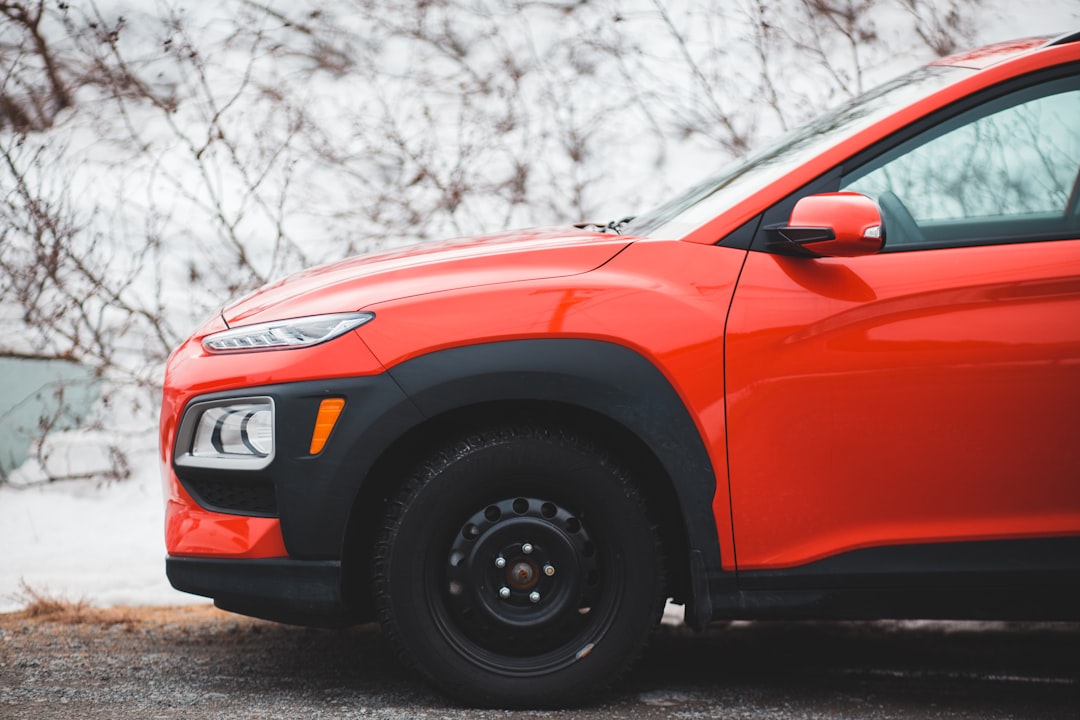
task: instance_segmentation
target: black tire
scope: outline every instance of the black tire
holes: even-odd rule
[[[604,455],[572,436],[528,426],[480,433],[450,444],[419,470],[393,502],[374,553],[374,586],[380,623],[401,656],[443,690],[470,705],[509,707],[545,707],[573,705],[604,690],[637,659],[663,607],[663,562],[656,533],[627,474]]]

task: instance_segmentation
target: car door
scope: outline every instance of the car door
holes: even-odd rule
[[[984,571],[1030,557],[1031,551],[1010,556],[1009,543],[1080,536],[1080,211],[1080,81],[1075,69],[1018,83],[926,121],[841,167],[837,189],[864,193],[878,202],[885,224],[885,247],[879,254],[847,258],[788,257],[756,250],[749,253],[734,296],[726,336],[726,382],[731,508],[739,578],[760,570],[797,575],[823,561],[850,570],[852,583],[861,573],[953,571],[976,556]],[[1041,542],[1033,552],[1055,552],[1053,542]],[[983,548],[982,554],[955,553],[956,548]]]

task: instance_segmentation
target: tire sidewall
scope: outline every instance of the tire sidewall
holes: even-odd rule
[[[607,686],[638,654],[661,609],[662,566],[654,532],[642,504],[622,471],[599,453],[571,438],[532,431],[527,433],[501,433],[461,443],[419,472],[398,517],[388,530],[386,556],[377,574],[385,586],[380,598],[395,638],[414,665],[440,686],[467,702],[503,705],[566,705]],[[608,569],[600,605],[611,609],[591,620],[567,655],[576,658],[563,666],[537,673],[503,672],[471,661],[456,645],[439,605],[445,601],[431,579],[439,574],[454,535],[471,515],[490,503],[518,496],[539,496],[579,513]]]

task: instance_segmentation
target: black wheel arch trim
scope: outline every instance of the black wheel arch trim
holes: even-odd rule
[[[734,581],[734,575],[722,572],[718,533],[712,510],[717,478],[705,445],[685,404],[665,375],[648,359],[630,347],[600,340],[558,338],[504,341],[457,347],[421,356],[391,368],[388,373],[426,418],[436,417],[466,406],[509,401],[552,403],[586,410],[606,417],[634,435],[646,446],[666,473],[677,500],[686,533],[689,575],[688,621],[699,626],[711,619],[710,592]]]

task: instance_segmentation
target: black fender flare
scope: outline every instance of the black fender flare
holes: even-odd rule
[[[634,434],[651,451],[670,477],[686,528],[690,559],[692,605],[686,619],[697,626],[711,619],[709,579],[722,576],[718,534],[712,507],[717,480],[706,446],[685,404],[665,375],[643,355],[628,347],[600,340],[561,338],[490,342],[437,351],[408,360],[387,371],[423,416],[431,418],[471,405],[518,400],[552,402],[582,408],[605,416]]]

